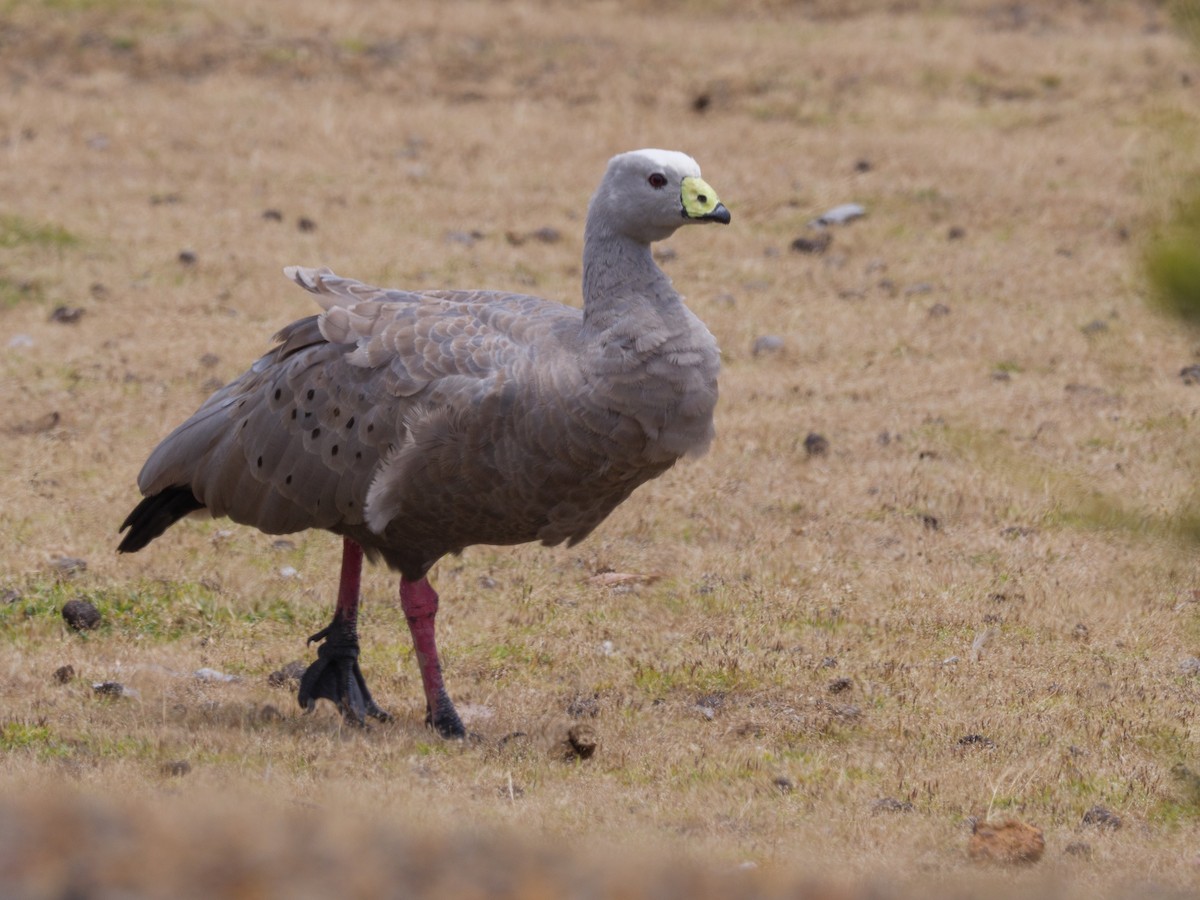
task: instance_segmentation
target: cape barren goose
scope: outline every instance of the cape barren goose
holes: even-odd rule
[[[275,535],[319,527],[344,537],[340,584],[333,620],[308,641],[322,643],[299,688],[299,703],[309,710],[321,696],[337,703],[348,722],[389,717],[372,699],[358,664],[357,614],[363,554],[400,572],[400,599],[412,634],[427,702],[427,722],[446,738],[464,735],[463,725],[444,687],[433,628],[439,600],[426,575],[441,557],[475,544],[507,545],[538,540],[548,546],[578,543],[639,485],[669,469],[680,457],[702,453],[712,441],[720,353],[709,330],[690,312],[651,256],[650,245],[690,223],[730,222],[730,214],[689,156],[674,151],[642,150],[614,156],[589,206],[584,238],[582,310],[528,296],[496,292],[385,290],[337,276],[328,269],[287,268],[285,274],[314,295],[324,311],[283,328],[277,346],[208,400],[153,451],[137,479],[144,498],[123,522],[120,552],[139,551],[181,517],[200,508]]]

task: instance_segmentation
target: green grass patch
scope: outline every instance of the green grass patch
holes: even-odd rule
[[[54,224],[32,222],[21,217],[13,215],[0,216],[0,248],[11,249],[23,246],[63,249],[77,245],[81,242],[78,237],[63,227]]]
[[[0,752],[5,753],[27,752],[36,754],[40,758],[60,758],[68,756],[74,751],[71,745],[60,738],[46,725],[12,721],[0,725]]]
[[[296,622],[295,613],[282,598],[268,598],[245,605],[234,602],[203,584],[192,582],[144,582],[127,589],[110,586],[90,587],[67,581],[38,581],[18,589],[19,600],[0,606],[0,630],[6,640],[20,640],[28,631],[15,627],[19,621],[62,623],[61,611],[64,604],[75,598],[91,602],[101,614],[100,633],[136,634],[163,640],[176,640],[188,634],[207,633],[216,629],[270,622],[292,625]]]

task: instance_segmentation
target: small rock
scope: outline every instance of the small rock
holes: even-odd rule
[[[950,315],[951,311],[948,305],[939,302],[930,307],[928,311],[929,318],[941,318]]]
[[[182,777],[190,773],[192,768],[190,764],[187,760],[176,760],[162,763],[160,769],[163,775],[170,777]]]
[[[781,775],[774,778],[772,782],[773,787],[783,794],[791,793],[794,789],[794,784],[790,778]]]
[[[1064,848],[1064,853],[1068,855],[1078,857],[1085,860],[1090,860],[1093,855],[1092,847],[1088,843],[1080,841],[1074,841],[1067,844]]]
[[[1193,385],[1200,384],[1200,364],[1195,364],[1184,367],[1180,370],[1179,374],[1182,380],[1185,385]]]
[[[277,722],[283,720],[283,715],[278,708],[270,704],[266,704],[258,710],[257,716],[258,722],[267,723]]]
[[[827,438],[820,434],[815,432],[809,432],[805,438],[804,443],[804,447],[805,451],[808,456],[826,456],[830,446]]]
[[[795,252],[806,254],[818,255],[824,253],[832,243],[833,237],[829,232],[823,232],[813,237],[797,237],[790,243],[790,249]]]
[[[49,317],[49,321],[62,324],[74,324],[78,323],[85,313],[85,309],[78,307],[69,307],[64,305],[60,305],[53,310]]]
[[[911,812],[915,809],[913,803],[909,801],[901,801],[891,797],[885,797],[874,801],[871,805],[871,810],[873,814],[877,815],[885,813],[906,813]]]
[[[762,335],[756,338],[752,346],[752,356],[756,357],[766,354],[774,354],[782,351],[785,345],[783,338],[775,335]]]
[[[572,726],[567,732],[566,745],[568,757],[573,757],[584,760],[589,759],[594,755],[599,745],[599,739],[595,730],[590,724],[580,723]]]
[[[185,249],[179,252],[177,256],[177,260],[182,266],[189,267],[195,265],[198,260],[197,254],[193,250]]]
[[[694,709],[703,716],[706,720],[711,721],[715,718],[716,710],[711,706],[701,704],[697,704]]]
[[[918,282],[907,287],[904,291],[905,296],[912,296],[930,293],[934,290],[933,285],[927,282]]]
[[[951,226],[947,232],[947,239],[951,241],[962,240],[966,234],[965,229],[959,226]]]
[[[995,747],[995,742],[991,739],[983,735],[977,734],[969,734],[960,738],[957,742],[959,746],[966,748],[978,748],[991,749]]]
[[[484,239],[484,234],[476,229],[468,232],[452,230],[445,233],[444,240],[449,243],[455,243],[470,247],[480,240]]]
[[[853,680],[847,677],[840,677],[830,682],[827,686],[828,692],[836,694],[851,690],[853,687]]]
[[[832,711],[835,716],[843,721],[850,722],[858,720],[862,716],[862,711],[859,706],[852,704],[841,704],[833,707]]]
[[[278,573],[281,578],[288,579],[294,579],[298,578],[299,574],[298,570],[292,566],[284,566],[280,568]]]
[[[858,173],[865,173],[871,170],[873,166],[870,160],[863,158],[859,158],[854,165],[854,171]]]
[[[567,715],[576,719],[598,717],[600,710],[598,695],[588,696],[579,696],[573,699],[567,704],[566,711]]]
[[[136,689],[131,688],[119,682],[111,681],[103,682],[93,683],[92,687],[95,694],[102,697],[117,698],[123,697],[132,698],[136,698],[140,696]]]
[[[1194,675],[1200,673],[1200,659],[1192,655],[1181,660],[1178,667],[1181,674],[1188,675]]]
[[[706,91],[695,96],[692,101],[691,106],[693,110],[698,113],[703,113],[710,107],[712,100],[712,95]]]
[[[193,677],[200,681],[218,683],[229,683],[242,680],[237,676],[221,672],[212,668],[204,667],[193,672]]]
[[[1089,336],[1105,333],[1109,330],[1109,326],[1107,322],[1098,319],[1088,323],[1080,328],[1083,334]]]
[[[521,233],[513,231],[506,232],[506,239],[514,246],[519,246],[529,240],[533,240],[545,244],[551,244],[558,243],[562,236],[558,229],[548,226],[544,226],[528,233]]]
[[[272,541],[271,545],[271,549],[278,551],[291,551],[295,549],[295,543],[289,539],[283,538]]]
[[[1090,632],[1089,627],[1082,623],[1078,623],[1073,627],[1071,635],[1074,640],[1083,641],[1089,640]]]
[[[616,652],[614,643],[610,640],[604,640],[600,645],[600,654],[607,657],[613,656]]]
[[[848,203],[833,207],[809,223],[810,226],[827,226],[833,224],[845,224],[865,215],[867,210],[861,204]]]
[[[936,531],[940,529],[940,523],[939,519],[931,514],[922,514],[920,517],[925,528],[932,531]]]
[[[300,217],[297,221],[297,226],[298,230],[304,233],[311,233],[317,229],[317,223],[312,219],[308,217]]]
[[[220,363],[220,357],[214,353],[208,352],[200,356],[199,363],[203,368],[213,368]]]
[[[274,208],[270,208],[263,211],[261,218],[266,221],[281,222],[283,221],[283,213],[279,210]]]
[[[280,669],[273,672],[269,675],[267,680],[270,685],[278,687],[293,683],[298,685],[308,667],[308,663],[300,660],[296,660],[287,664]]]
[[[1011,819],[996,823],[976,823],[967,848],[968,855],[974,862],[1006,865],[1035,863],[1041,859],[1045,847],[1044,834],[1040,828],[1015,819]]]
[[[835,657],[828,656],[824,657],[820,665],[821,668],[837,668],[838,662]]]
[[[75,676],[75,671],[72,665],[68,664],[56,669],[53,676],[55,681],[60,684],[65,684],[70,682]]]
[[[1085,812],[1082,818],[1082,824],[1112,830],[1119,830],[1123,824],[1121,817],[1102,805],[1096,805]]]
[[[62,616],[68,626],[77,631],[93,630],[101,623],[101,614],[91,602],[81,598],[77,598],[69,601],[64,605],[61,611]]]

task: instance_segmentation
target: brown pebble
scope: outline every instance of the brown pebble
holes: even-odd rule
[[[190,266],[195,265],[198,259],[197,254],[191,250],[186,249],[180,251],[177,256],[177,259],[180,264],[184,266]]]
[[[806,454],[810,456],[823,456],[827,454],[829,449],[829,442],[827,438],[815,432],[810,432],[806,437],[804,441],[804,446]]]
[[[1082,818],[1082,824],[1114,830],[1120,829],[1123,823],[1121,817],[1102,805],[1096,805],[1086,811]]]
[[[162,774],[169,777],[181,777],[190,773],[192,768],[190,762],[185,759],[179,760],[169,761],[162,763],[161,768]]]
[[[873,814],[877,815],[885,813],[907,813],[914,811],[914,804],[910,801],[901,801],[895,798],[889,797],[885,797],[874,801],[871,805],[871,810]]]
[[[947,232],[947,239],[951,241],[960,240],[965,237],[966,234],[965,229],[960,226],[951,226]]]
[[[791,242],[790,247],[792,251],[805,254],[822,254],[827,250],[832,241],[832,235],[826,231],[812,238],[804,237],[798,237]]]
[[[56,669],[53,676],[55,681],[60,684],[65,684],[70,682],[75,676],[75,671],[72,665],[68,664]]]
[[[283,216],[281,210],[270,208],[263,211],[262,218],[267,221],[281,222],[283,220]]]
[[[1064,848],[1064,853],[1070,856],[1075,856],[1087,860],[1091,860],[1093,853],[1092,848],[1087,842],[1075,841],[1067,844]]]
[[[77,598],[66,602],[61,611],[62,617],[69,626],[77,631],[84,631],[96,628],[101,623],[101,614],[91,602],[81,598]]]
[[[307,217],[300,217],[297,221],[297,227],[302,232],[309,233],[314,231],[317,229],[317,225],[315,221]]]
[[[84,314],[85,310],[79,307],[69,307],[64,305],[60,305],[53,310],[49,317],[49,321],[62,324],[73,324],[78,323]]]
[[[995,823],[976,823],[967,846],[968,855],[974,862],[1007,865],[1035,863],[1041,859],[1046,845],[1042,829],[1015,819],[1009,819]]]
[[[566,740],[567,750],[567,758],[591,759],[599,745],[599,739],[595,729],[590,725],[583,722],[572,726],[568,731]]]

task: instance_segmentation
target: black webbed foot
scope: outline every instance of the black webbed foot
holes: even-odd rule
[[[433,728],[442,738],[451,739],[467,738],[467,732],[457,712],[444,689],[437,698],[436,708],[432,710],[427,702],[426,726]]]
[[[337,705],[347,723],[365,727],[365,718],[369,716],[381,721],[388,721],[392,717],[375,703],[367,687],[358,663],[359,649],[355,625],[335,616],[330,625],[310,637],[308,643],[322,641],[316,661],[307,669],[302,677],[297,701],[307,712],[313,709],[318,698],[328,699]]]

